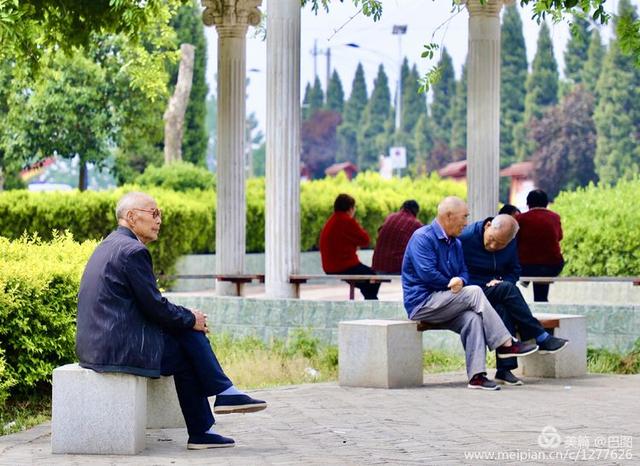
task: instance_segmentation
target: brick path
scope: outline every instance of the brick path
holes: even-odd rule
[[[47,423],[23,433],[0,437],[0,465],[42,464],[47,465],[197,465],[214,464],[237,465],[286,465],[437,464],[561,464],[573,461],[545,460],[540,455],[575,454],[579,464],[640,464],[640,376],[590,376],[578,379],[558,380],[529,379],[526,386],[504,388],[497,393],[465,389],[464,374],[425,375],[425,383],[422,388],[393,390],[354,388],[342,388],[333,383],[305,385],[256,391],[255,396],[269,400],[268,410],[253,414],[218,416],[217,432],[234,437],[237,443],[235,448],[199,451],[186,451],[186,432],[180,429],[147,431],[147,449],[138,456],[86,456],[52,455],[50,451],[50,427]],[[563,442],[559,448],[541,449],[538,440],[545,426],[554,427]],[[632,460],[612,459],[621,451],[609,448],[609,444],[631,444]],[[512,455],[510,460],[504,456],[493,461],[465,458],[465,453]],[[553,441],[557,436],[548,431],[541,440]],[[594,449],[594,442],[607,442],[604,448]],[[577,449],[586,441],[590,442],[590,448]]]

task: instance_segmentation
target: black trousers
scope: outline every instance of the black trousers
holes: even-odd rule
[[[522,275],[525,276],[554,277],[559,275],[564,266],[564,262],[558,265],[522,265]],[[533,293],[535,302],[548,302],[549,284],[545,283],[533,283]]]
[[[381,284],[379,283],[360,282],[353,285],[360,290],[365,300],[378,300],[378,292]],[[375,275],[376,273],[372,268],[360,263],[358,265],[339,272],[338,274],[353,275]]]
[[[524,341],[536,338],[546,332],[537,319],[532,315],[531,311],[517,286],[509,282],[504,281],[497,285],[492,287],[484,287],[483,290],[489,302],[500,316],[509,331],[514,337],[518,331],[522,340]],[[518,367],[517,358],[511,358],[503,359],[497,358],[496,365],[498,370],[512,370]]]
[[[165,346],[162,360],[161,373],[166,376],[173,375],[179,402],[185,421],[189,435],[203,434],[214,424],[214,418],[207,397],[217,395],[233,385],[222,369],[205,334],[194,330],[183,330],[185,331],[165,332],[164,336]]]

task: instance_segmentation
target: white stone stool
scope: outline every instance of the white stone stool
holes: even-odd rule
[[[558,326],[553,329],[553,336],[568,339],[569,343],[565,349],[555,354],[535,354],[519,359],[523,376],[561,378],[585,376],[587,369],[587,338],[586,317],[579,315],[536,313],[533,316],[540,320],[558,320]]]
[[[175,387],[173,375],[156,379],[147,379],[147,428],[185,428],[185,423],[184,418],[179,403]]]
[[[70,364],[56,368],[53,372],[52,423],[52,453],[98,454],[136,454],[143,450],[145,443],[145,432],[147,408],[147,382],[145,378],[127,374],[111,373],[99,373],[89,369],[82,368],[77,364]]]
[[[339,384],[345,386],[385,388],[395,388],[421,386],[423,381],[422,333],[417,331],[416,322],[387,320],[355,320],[340,322],[338,331],[339,347]]]

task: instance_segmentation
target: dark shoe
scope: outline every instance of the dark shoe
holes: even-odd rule
[[[540,354],[552,354],[561,351],[568,345],[569,341],[565,339],[555,337],[550,335],[547,339],[539,344],[539,350],[538,350]]]
[[[254,412],[263,410],[267,407],[267,403],[265,401],[254,399],[247,395],[217,395],[214,405],[214,414],[245,413]]]
[[[497,357],[502,359],[506,358],[519,357],[530,355],[538,350],[538,346],[534,344],[523,343],[518,341],[513,341],[511,346],[507,347],[506,346],[502,346],[496,349],[496,353]]]
[[[500,390],[500,387],[494,382],[488,379],[483,373],[474,375],[468,384],[468,388],[475,389],[490,390],[494,391],[496,390]]]
[[[209,433],[204,433],[202,434],[189,436],[187,447],[187,449],[196,450],[214,448],[220,448],[235,447],[235,441],[231,438],[225,437],[221,435]]]
[[[495,377],[495,381],[500,384],[515,386],[524,385],[524,382],[513,374],[511,371],[508,370],[504,371],[497,371]]]

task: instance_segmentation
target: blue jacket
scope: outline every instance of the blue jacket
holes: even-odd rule
[[[484,247],[484,225],[490,218],[469,225],[465,228],[459,238],[462,244],[464,259],[470,276],[470,284],[485,287],[487,283],[493,279],[497,279],[514,283],[518,281],[521,271],[518,255],[517,243],[514,238],[504,249],[494,252],[489,252]]]
[[[98,245],[88,262],[81,280],[78,301],[76,352],[81,366],[101,372],[124,372],[147,377],[159,377],[164,344],[163,331],[193,328],[195,317],[188,309],[173,304],[163,297],[157,287],[149,251],[136,237],[132,231],[124,227],[120,227]]]
[[[439,224],[434,220],[431,224],[423,226],[414,232],[407,246],[403,260],[402,271],[402,279],[404,306],[410,318],[420,308],[424,305],[434,291],[448,291],[447,286],[452,277],[459,277],[463,280],[465,285],[469,283],[469,278],[463,258],[463,253],[460,241],[456,238],[448,240]]]

